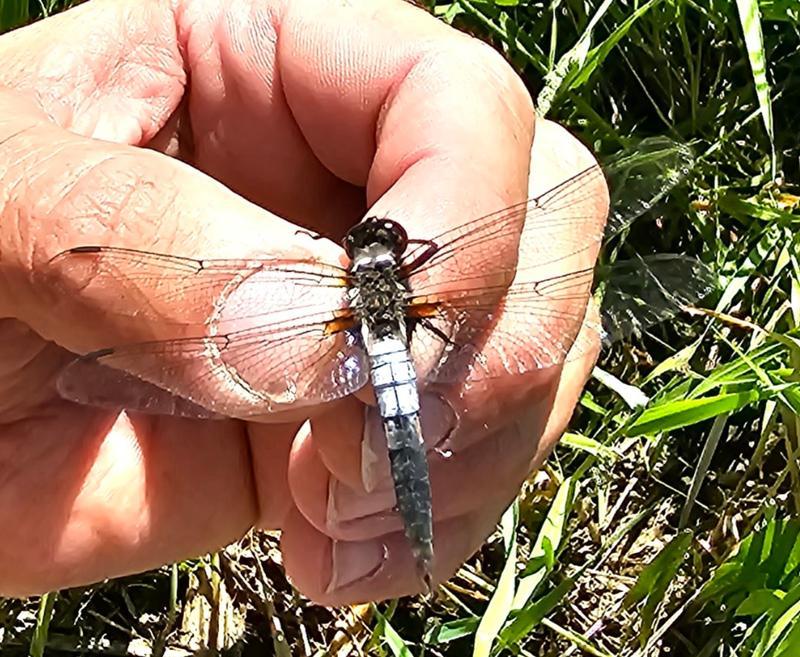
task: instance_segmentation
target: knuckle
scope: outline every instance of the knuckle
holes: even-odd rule
[[[166,213],[171,195],[162,193],[168,182],[157,178],[158,167],[147,167],[147,153],[129,153],[122,149],[112,149],[101,153],[90,154],[82,166],[72,172],[68,183],[55,201],[52,215],[70,223],[70,232],[78,232],[82,234],[115,235],[122,231],[141,232],[143,221],[156,221]]]
[[[523,81],[503,55],[490,45],[478,39],[470,37],[460,39],[461,43],[456,52],[461,66],[467,68],[472,67],[476,75],[482,77],[485,83],[494,88],[512,106],[516,109],[518,114],[527,114],[532,118],[534,114],[533,100]]]
[[[446,84],[450,91],[461,95],[464,103],[483,105],[486,111],[503,118],[515,126],[520,133],[532,133],[535,119],[533,100],[524,83],[504,57],[488,44],[467,35],[457,33],[453,39],[441,39],[430,43],[417,64],[417,68],[426,71],[427,75],[441,85]]]

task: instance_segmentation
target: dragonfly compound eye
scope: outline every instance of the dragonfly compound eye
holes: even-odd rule
[[[380,246],[385,250],[392,253],[399,259],[405,251],[408,241],[407,233],[399,223],[387,218],[369,217],[349,230],[343,241],[343,246],[348,256],[352,259],[356,251],[372,250],[376,246]]]

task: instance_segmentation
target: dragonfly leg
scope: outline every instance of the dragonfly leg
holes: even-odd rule
[[[427,245],[427,248],[410,262],[402,265],[399,270],[400,276],[407,276],[417,268],[433,256],[441,247],[433,240],[413,239],[409,239],[407,244],[420,244]]]
[[[455,342],[440,329],[432,324],[427,318],[414,318],[410,326],[410,332],[413,331],[416,324],[420,324],[444,342],[445,344],[456,347],[460,345]]]
[[[308,230],[300,228],[295,231],[295,236],[303,235],[310,238],[314,240],[318,240],[326,238],[325,236],[315,232]]]

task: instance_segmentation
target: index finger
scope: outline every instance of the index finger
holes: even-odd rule
[[[281,45],[277,57],[286,99],[307,142],[322,163],[338,177],[365,188],[369,215],[386,216],[402,223],[411,236],[429,237],[470,219],[525,199],[534,126],[532,101],[522,82],[500,55],[484,43],[452,29],[417,7],[398,0],[362,0],[346,3],[322,3],[316,0],[289,3],[281,24]]]

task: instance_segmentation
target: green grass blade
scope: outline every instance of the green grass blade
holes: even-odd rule
[[[546,516],[530,554],[528,570],[533,566],[533,571],[521,579],[512,605],[514,609],[520,609],[525,606],[532,597],[552,567],[554,556],[557,552],[563,537],[567,519],[572,508],[575,490],[575,481],[571,476],[562,482]]]
[[[536,98],[536,106],[539,113],[543,116],[547,115],[556,97],[562,90],[570,88],[570,81],[575,79],[586,64],[594,29],[611,6],[613,0],[605,0],[597,9],[578,40],[559,60],[553,69],[548,72],[545,78],[545,85]]]
[[[730,557],[722,563],[701,589],[697,602],[699,607],[710,606],[734,610],[745,600],[750,592],[762,589],[777,589],[785,586],[798,576],[796,571],[800,565],[800,519],[778,520],[771,518],[761,528],[744,538]]]
[[[770,633],[768,648],[768,657],[794,657],[797,653],[800,642],[800,586],[796,585],[786,598],[791,598],[791,604],[778,618]]]
[[[719,366],[694,388],[691,393],[693,398],[699,398],[720,387],[741,384],[746,384],[758,380],[753,371],[754,365],[766,370],[779,364],[786,355],[786,348],[780,343],[766,343],[751,351],[746,358],[742,356]]]
[[[515,579],[517,559],[517,546],[516,533],[520,508],[516,499],[502,516],[501,523],[502,534],[505,547],[505,563],[495,591],[484,613],[476,632],[473,653],[473,657],[488,657],[499,632],[505,623],[512,608],[515,590]]]
[[[477,616],[451,621],[434,626],[428,629],[423,638],[424,644],[433,645],[445,644],[460,638],[474,635],[478,627],[480,620]]]
[[[515,645],[526,636],[559,604],[575,584],[576,578],[567,578],[551,591],[519,610],[514,616],[513,621],[506,626],[500,634],[498,644],[502,647],[509,647]]]
[[[599,649],[592,645],[587,638],[575,632],[573,632],[551,621],[547,617],[542,620],[542,625],[552,630],[572,643],[578,648],[588,655],[595,657],[616,657],[610,653]]]
[[[511,43],[516,50],[523,55],[530,64],[543,71],[543,65],[540,57],[530,50],[518,39],[513,38],[503,26],[483,13],[475,4],[469,0],[458,0],[459,7],[466,13],[474,18],[478,21],[493,35],[501,39],[506,43]]]
[[[777,165],[775,155],[775,151],[771,91],[766,71],[766,58],[759,6],[758,0],[737,0],[737,6],[755,86],[759,104],[759,108],[770,144],[771,154],[772,178],[776,176]]]
[[[795,0],[760,0],[759,5],[765,22],[784,21],[795,25],[800,24],[800,4]]]
[[[599,458],[614,461],[619,457],[619,454],[614,450],[594,439],[579,433],[573,432],[566,432],[562,437],[560,441],[560,445],[585,452],[593,455]]]
[[[532,631],[552,610],[556,608],[573,588],[581,575],[588,569],[601,561],[616,548],[629,532],[652,513],[652,508],[645,508],[621,525],[603,545],[600,550],[596,551],[588,560],[583,563],[575,573],[568,577],[546,594],[514,613],[513,619],[502,631],[499,636],[498,645],[504,648],[512,648]]]
[[[783,222],[789,225],[795,225],[800,223],[800,215],[760,202],[743,198],[732,192],[726,192],[720,195],[718,202],[719,208],[745,224],[749,224],[751,219],[757,219],[764,222]]]
[[[42,596],[39,602],[35,628],[32,637],[29,653],[31,657],[43,657],[47,643],[49,634],[49,626],[52,618],[54,606],[58,593],[56,592],[51,592]]]
[[[13,29],[25,23],[29,20],[29,4],[28,0],[0,0],[0,33]]]
[[[764,645],[763,655],[776,656],[797,654],[800,638],[800,581],[798,581],[788,593],[783,596],[782,607],[776,615],[774,622],[768,624],[769,632],[765,632],[766,638]],[[761,657],[757,653],[756,657]]]
[[[707,437],[697,465],[694,470],[688,494],[681,510],[678,527],[681,531],[687,525],[692,508],[708,471],[711,461],[717,449],[720,438],[729,418],[729,414],[725,413],[716,417]]]
[[[740,409],[748,405],[770,397],[775,393],[764,392],[754,389],[743,392],[723,394],[697,399],[687,399],[660,404],[646,410],[629,426],[626,432],[628,436],[639,436],[669,431],[688,426]]]
[[[641,612],[642,623],[639,634],[640,644],[644,646],[652,633],[656,610],[663,601],[667,588],[677,572],[685,557],[693,536],[690,531],[685,530],[673,538],[659,553],[653,560],[639,575],[636,582],[627,594],[624,600],[624,606],[629,607],[644,601],[644,605]]]
[[[650,0],[638,8],[626,19],[616,27],[604,41],[588,53],[582,66],[578,69],[573,69],[573,73],[564,80],[563,89],[574,90],[586,83],[591,76],[599,67],[607,57],[611,51],[628,33],[636,22],[662,0]]]
[[[414,657],[405,642],[388,620],[379,610],[377,606],[373,604],[372,607],[378,622],[373,633],[373,640],[381,640],[387,646],[394,657]]]

